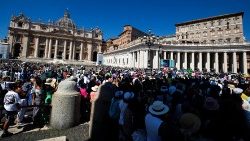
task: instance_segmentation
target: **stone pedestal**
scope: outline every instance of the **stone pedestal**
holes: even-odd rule
[[[80,96],[79,92],[76,91],[76,82],[72,79],[74,78],[69,78],[59,83],[58,89],[53,96],[52,105],[52,110],[50,124],[52,128],[59,129],[66,129],[74,126],[79,124],[80,120]]]

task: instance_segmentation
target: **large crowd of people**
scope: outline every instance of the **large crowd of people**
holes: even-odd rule
[[[192,71],[169,69],[153,70],[148,73],[148,70],[138,69],[127,69],[108,67],[91,68],[87,69],[83,66],[78,66],[47,64],[18,62],[7,62],[1,62],[0,68],[1,88],[1,103],[6,111],[6,119],[3,125],[3,132],[2,137],[12,135],[8,130],[8,126],[14,122],[21,125],[25,117],[25,111],[31,107],[33,111],[32,116],[34,126],[48,123],[50,114],[50,105],[53,100],[52,95],[56,90],[59,83],[63,80],[73,76],[77,78],[77,89],[81,97],[81,118],[82,122],[86,122],[90,120],[91,107],[99,97],[100,92],[98,89],[106,84],[111,84],[113,91],[108,92],[112,98],[108,100],[108,105],[107,114],[112,124],[114,128],[113,136],[109,140],[130,141],[216,141],[224,140],[231,141],[248,141],[250,138],[249,134],[250,130],[250,88],[248,75],[238,74]]]

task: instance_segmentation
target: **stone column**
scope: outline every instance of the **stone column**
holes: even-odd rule
[[[233,52],[233,73],[237,73],[237,61],[236,52]]]
[[[206,68],[209,73],[210,71],[210,52],[207,52]]]
[[[66,51],[67,43],[67,41],[65,39],[64,43],[64,47],[63,56],[64,61],[66,58],[66,53],[67,49]]]
[[[57,59],[58,47],[58,39],[56,39],[55,48],[54,55],[54,59]]]
[[[136,52],[134,50],[133,55],[133,67],[136,67]]]
[[[141,58],[140,55],[140,51],[137,51],[137,68],[140,68],[141,63],[140,58]]]
[[[39,37],[36,37],[35,40],[35,45],[34,58],[37,58],[38,57],[38,53],[39,41]]]
[[[154,51],[156,52],[156,61],[155,59],[156,63],[156,67],[154,68],[160,69],[159,64],[159,51],[158,50]]]
[[[130,67],[134,68],[133,67],[134,59],[133,60],[134,55],[133,52],[130,52],[131,56]]]
[[[9,51],[12,55],[13,53],[13,49],[14,45],[13,47],[14,40],[13,42],[14,38],[12,34],[9,34],[9,39],[8,43],[10,44],[10,51]]]
[[[187,69],[187,52],[184,52],[184,57],[183,68],[186,69]]]
[[[218,52],[216,52],[214,56],[214,66],[215,72],[219,72],[219,61],[218,58],[219,60],[218,56]]]
[[[92,46],[92,42],[88,42],[87,44],[88,54],[88,60],[91,61],[92,61],[92,48],[93,50]]]
[[[173,52],[171,50],[170,55],[170,59],[173,60]]]
[[[166,53],[168,52],[164,51],[163,52],[164,56],[163,54],[164,58],[162,59],[166,59]]]
[[[52,44],[52,39],[49,40],[49,45],[48,56],[49,60],[51,58],[51,54]]]
[[[193,71],[195,68],[195,63],[194,56],[194,52],[192,52],[191,55],[191,60],[190,67]]]
[[[102,44],[100,44],[102,43],[98,44],[98,53],[102,53]]]
[[[74,42],[70,41],[70,46],[69,55],[69,59],[67,60],[72,60],[72,55],[73,47],[73,43]]]
[[[224,52],[223,59],[224,60],[223,63],[223,70],[226,74],[228,71],[227,72],[228,68],[227,56],[227,52]]]
[[[147,49],[144,53],[144,68],[147,68],[148,66],[148,56],[149,54]]]
[[[22,42],[23,46],[21,47],[23,47],[22,52],[22,57],[25,58],[27,57],[28,43],[28,37],[29,36],[25,35],[24,34]]]
[[[179,71],[180,69],[180,52],[177,52],[177,60],[176,65],[177,65],[176,67]]]
[[[140,53],[140,68],[143,68],[144,66],[144,60],[143,62],[144,56],[144,51],[141,50]]]
[[[199,60],[198,67],[201,72],[202,70],[202,52],[199,52]]]
[[[73,48],[72,55],[72,60],[75,60],[75,56],[76,52],[76,50],[75,52],[76,48],[75,43],[77,42],[73,42],[73,46],[72,44]]]
[[[247,61],[247,52],[243,52],[243,72],[244,74],[248,74]]]
[[[80,60],[83,60],[83,42],[81,42],[80,49]]]
[[[49,43],[49,39],[46,38],[46,42],[45,49],[44,58],[47,58],[48,54],[48,49]]]

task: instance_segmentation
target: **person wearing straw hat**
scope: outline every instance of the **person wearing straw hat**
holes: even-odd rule
[[[182,115],[179,121],[180,127],[180,129],[185,138],[185,139],[192,138],[192,135],[196,133],[200,130],[201,125],[201,121],[199,117],[196,115],[192,113],[186,113]]]
[[[163,122],[163,117],[168,113],[169,109],[170,108],[161,101],[154,101],[152,105],[150,105],[148,109],[149,113],[145,116],[145,122],[147,134],[147,141],[161,141],[161,137],[160,137],[158,132],[160,127]]]

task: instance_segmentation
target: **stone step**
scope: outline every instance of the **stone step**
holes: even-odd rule
[[[59,137],[50,138],[46,139],[38,140],[39,141],[66,141],[66,136],[61,136]]]

